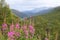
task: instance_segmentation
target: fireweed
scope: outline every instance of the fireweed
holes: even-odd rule
[[[15,32],[15,35],[18,39],[20,36],[20,32]]]
[[[10,31],[14,31],[14,25],[13,22],[10,26]]]
[[[2,29],[3,31],[7,29],[7,24],[5,23],[2,24]]]
[[[19,23],[16,23],[16,29],[20,29]]]
[[[25,36],[27,39],[28,37],[28,30],[24,30]]]
[[[16,40],[17,38],[21,38],[22,33],[21,35],[20,31],[20,27],[19,23],[16,23],[14,26],[13,22],[10,26],[10,30],[7,34],[8,36],[8,40]],[[29,38],[29,32],[31,35],[30,37],[33,37],[35,32],[35,30],[33,26],[31,25],[29,25],[29,28],[27,25],[23,25],[25,26],[22,26],[22,32],[25,32],[23,33],[24,35],[24,36],[26,39]],[[7,26],[7,24],[6,23],[2,24],[3,31],[4,30],[6,30]],[[18,31],[15,31],[15,27],[16,29]]]
[[[23,30],[27,30],[27,26],[25,24],[22,28]]]
[[[14,31],[10,31],[9,33],[8,31],[8,40],[16,40],[15,37],[15,32]]]
[[[35,30],[33,26],[31,25],[29,25],[29,33],[31,34],[30,38],[32,38],[34,36]]]
[[[18,32],[20,31],[20,27],[19,23],[16,23],[15,26],[15,31]]]
[[[20,29],[19,23],[16,23],[15,27],[16,25],[15,29],[16,33],[15,34],[17,38],[19,38],[21,33],[20,32],[19,33]]]
[[[8,24],[4,23],[2,25],[2,33],[5,37],[7,34],[5,33],[9,32],[7,30],[7,25]]]
[[[25,38],[28,38],[28,33],[27,26],[25,24],[23,27],[23,31],[25,35]]]

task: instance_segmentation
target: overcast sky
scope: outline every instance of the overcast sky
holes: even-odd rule
[[[46,7],[50,8],[48,7],[53,7],[60,6],[60,0],[6,0],[6,1],[10,6],[10,8],[15,9],[21,11],[31,10],[37,8]]]

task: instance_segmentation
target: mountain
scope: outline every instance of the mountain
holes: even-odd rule
[[[13,9],[12,10],[13,13],[17,16],[22,18],[27,17],[40,15],[45,14],[52,11],[53,8],[37,8],[32,10],[26,11],[20,12],[20,11]]]
[[[29,16],[17,10],[13,9],[11,11],[17,16],[22,18],[27,17]]]
[[[28,11],[24,11],[23,13],[27,14],[29,16],[35,16],[47,13],[52,11],[53,8],[38,8]]]

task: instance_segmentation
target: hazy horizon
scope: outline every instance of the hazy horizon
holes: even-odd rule
[[[6,0],[6,1],[9,5],[11,9],[15,9],[20,11],[24,11],[31,10],[37,8],[43,8],[43,7],[47,8],[60,6],[60,1],[58,0]]]

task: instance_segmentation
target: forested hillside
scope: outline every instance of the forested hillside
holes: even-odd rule
[[[59,36],[57,36],[58,40],[60,40],[60,7],[58,7],[54,8],[54,10],[52,12],[42,15],[34,17],[33,17],[35,25],[36,31],[36,33],[40,35],[45,35],[42,37],[46,36],[45,33],[46,29],[48,29],[50,33],[50,39],[53,40],[56,38],[56,34],[57,35]],[[57,33],[58,33],[59,34],[57,34]]]

